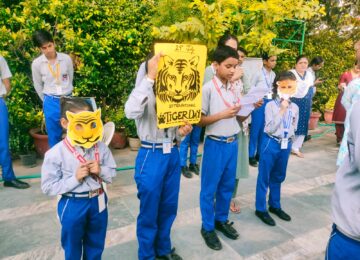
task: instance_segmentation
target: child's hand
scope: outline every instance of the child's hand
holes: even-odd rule
[[[151,58],[152,59],[148,60],[148,71],[147,75],[150,79],[154,80],[156,79],[156,75],[158,70],[158,64],[160,60],[161,57],[164,56],[161,52],[159,53]]]
[[[260,99],[260,100],[253,104],[255,108],[258,108],[262,106],[264,102],[263,103],[263,99]]]
[[[180,126],[178,130],[180,135],[183,136],[185,136],[189,134],[192,130],[192,125],[190,124],[186,121],[185,120],[185,125],[181,126]]]
[[[90,173],[95,175],[99,176],[100,174],[101,169],[99,163],[95,160],[89,160],[91,161],[87,161],[86,164]]]
[[[286,111],[286,109],[287,109],[289,105],[289,101],[285,100],[283,100],[281,101],[280,110],[282,111]]]
[[[236,116],[239,111],[241,107],[239,104],[237,104],[232,107],[228,108],[227,109],[223,111],[222,118],[225,119],[231,118],[235,116]]]
[[[81,164],[78,168],[76,172],[76,179],[80,182],[82,182],[85,177],[89,176],[89,170],[87,165],[85,164]]]

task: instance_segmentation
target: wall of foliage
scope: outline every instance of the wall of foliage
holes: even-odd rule
[[[7,101],[10,116],[11,132],[10,142],[12,153],[15,154],[32,149],[32,141],[28,134],[30,128],[40,126],[42,118],[41,109],[41,103],[33,88],[31,80],[31,61],[40,54],[31,41],[31,35],[36,29],[45,28],[53,33],[58,50],[70,54],[73,58],[75,65],[75,74],[74,79],[75,95],[96,97],[97,103],[102,107],[105,120],[117,120],[117,125],[124,119],[118,115],[123,115],[123,105],[134,84],[137,69],[139,64],[148,53],[152,41],[150,19],[154,11],[154,2],[146,0],[141,1],[131,0],[96,0],[26,0],[24,1],[9,1],[0,3],[0,53],[6,58],[13,73],[12,84],[13,90]],[[129,120],[122,124],[133,124]]]

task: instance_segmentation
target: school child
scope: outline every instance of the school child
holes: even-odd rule
[[[360,202],[360,122],[359,118],[360,110],[360,101],[354,104],[353,109],[349,117],[349,130],[347,144],[349,148],[349,152],[345,156],[344,160],[337,171],[335,184],[331,202],[333,223],[332,232],[328,244],[325,256],[325,260],[352,259],[359,259],[360,245],[360,218],[359,214]]]
[[[272,85],[276,75],[273,71],[273,68],[276,66],[277,56],[271,55],[264,53],[262,56],[263,66],[260,71],[257,72],[251,80],[251,87],[259,88],[263,88],[267,93],[264,97],[263,101],[264,101],[263,105],[259,108],[253,111],[251,114],[250,136],[249,143],[249,164],[254,167],[258,166],[259,155],[262,136],[263,136],[264,124],[264,119],[265,117],[264,112],[267,101],[268,103],[271,99],[272,91]]]
[[[203,87],[202,108],[202,115],[199,125],[206,126],[205,135],[204,149],[202,161],[200,201],[200,206],[202,217],[202,224],[201,233],[208,247],[215,250],[219,250],[223,247],[215,232],[215,228],[231,239],[237,239],[239,234],[228,220],[229,208],[232,195],[234,189],[238,147],[237,135],[240,129],[236,116],[240,108],[239,101],[240,91],[235,84],[231,85],[230,81],[235,73],[239,57],[236,50],[228,46],[220,46],[215,51],[213,55],[213,64],[216,74],[211,81],[207,82]]]
[[[62,139],[62,128],[60,124],[60,98],[63,96],[71,96],[73,89],[73,75],[74,73],[72,60],[69,55],[62,53],[56,52],[56,47],[53,39],[50,33],[44,30],[37,30],[33,36],[33,42],[40,50],[42,54],[32,62],[32,76],[35,90],[40,98],[43,102],[43,110],[45,118],[45,122],[49,140],[49,146],[52,147]]]
[[[104,248],[108,218],[107,197],[102,186],[102,182],[111,183],[112,178],[115,174],[116,165],[110,150],[104,143],[98,140],[102,140],[102,126],[100,110],[92,112],[91,107],[85,100],[78,98],[61,98],[61,125],[68,131],[65,139],[54,146],[45,155],[41,173],[41,188],[44,193],[51,196],[62,195],[58,203],[58,215],[61,225],[61,244],[65,252],[65,259],[100,259]]]
[[[11,92],[11,86],[10,79],[12,75],[5,59],[0,55],[0,164],[2,171],[2,177],[4,181],[4,187],[11,187],[21,189],[25,189],[31,186],[27,183],[16,179],[15,175],[13,170],[11,157],[9,147],[9,131],[8,112],[5,100],[6,96]]]
[[[180,136],[185,136],[191,132],[192,126],[187,124],[181,127],[172,127],[165,129],[158,129],[156,119],[154,81],[156,77],[158,65],[161,55],[159,54],[154,56],[146,62],[142,63],[138,71],[135,88],[132,91],[125,105],[125,113],[128,119],[135,119],[138,135],[141,140],[141,147],[138,153],[135,164],[135,174],[134,178],[136,182],[138,191],[138,197],[140,201],[140,211],[137,220],[137,235],[139,247],[138,254],[139,259],[174,259],[178,260],[182,259],[175,251],[171,244],[170,234],[172,225],[177,213],[180,181],[181,173],[179,151],[176,144],[176,140],[180,140]]]
[[[269,195],[269,211],[285,221],[290,221],[291,217],[282,210],[280,201],[281,187],[281,183],[285,180],[287,165],[295,132],[297,127],[299,112],[298,106],[289,100],[290,96],[295,94],[297,86],[295,75],[292,72],[286,71],[279,74],[274,81],[273,88],[273,100],[267,103],[265,110],[265,127],[261,147],[261,154],[259,164],[259,169],[256,190],[256,209],[255,214],[265,223],[271,226],[276,224],[274,220],[268,213],[266,205],[266,198],[268,189],[270,190]]]
[[[188,178],[192,178],[192,173],[199,175],[199,165],[196,163],[197,159],[197,153],[200,140],[201,130],[202,128],[196,125],[193,125],[193,127],[192,132],[183,139],[180,144],[180,158],[181,172],[184,177]],[[190,157],[189,159],[190,163],[188,167],[187,165],[187,159],[188,149],[190,146]]]

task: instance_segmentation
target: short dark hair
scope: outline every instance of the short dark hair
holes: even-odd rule
[[[61,107],[61,118],[63,118],[67,119],[66,114],[67,111],[74,112],[82,110],[91,111],[93,111],[91,104],[87,102],[84,98],[76,97],[61,97],[60,101]]]
[[[238,51],[243,52],[247,57],[248,53],[243,47],[239,46],[238,49]]]
[[[232,39],[236,41],[237,45],[239,44],[238,41],[237,37],[229,33],[225,33],[222,37],[221,36],[218,42],[218,46],[216,47],[225,46],[226,46],[226,43],[227,41]]]
[[[275,99],[276,98],[278,93],[277,91],[278,87],[277,82],[280,81],[287,80],[291,80],[295,81],[297,80],[295,74],[290,71],[283,71],[278,74],[277,75],[274,80],[273,85],[273,90],[272,88],[273,95],[273,99]]]
[[[220,64],[221,63],[225,60],[231,57],[237,59],[239,59],[239,56],[236,50],[228,46],[219,46],[221,47],[217,47],[213,54],[212,59],[214,61]]]
[[[271,58],[269,57],[277,56],[275,55],[270,55],[266,52],[265,51],[262,55],[262,59],[263,61],[267,61]]]
[[[296,64],[303,58],[306,58],[308,61],[308,57],[305,55],[299,55],[296,59],[295,65]]]
[[[54,42],[52,35],[47,31],[42,29],[34,32],[32,38],[33,42],[36,47],[40,47],[47,43],[52,42]]]
[[[321,56],[317,56],[313,58],[310,63],[310,66],[317,65],[319,65],[324,62],[323,58]]]

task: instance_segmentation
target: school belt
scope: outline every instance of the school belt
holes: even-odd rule
[[[233,141],[237,140],[237,135],[229,136],[230,137],[222,136],[209,135],[208,137],[213,140],[221,142],[230,143],[235,142]]]
[[[346,237],[359,243],[360,241],[360,237],[355,237],[351,235],[350,235],[342,230],[340,227],[335,224],[333,224],[333,228],[337,231],[342,235]]]
[[[154,143],[143,141],[141,141],[141,147],[149,149],[162,149],[163,147],[163,143]],[[172,147],[176,146],[176,142],[175,139],[172,143]]]
[[[95,197],[104,193],[104,192],[103,188],[101,188],[91,191],[78,193],[72,192],[70,192],[62,194],[62,196],[64,196],[72,198],[91,198]]]
[[[45,94],[43,95],[53,99],[60,99],[62,97],[70,97],[71,95],[72,94],[61,95],[57,95]]]
[[[272,139],[273,139],[279,143],[281,143],[282,140],[283,139],[272,135],[267,134],[268,137]],[[292,142],[292,139],[288,139],[288,142]]]

